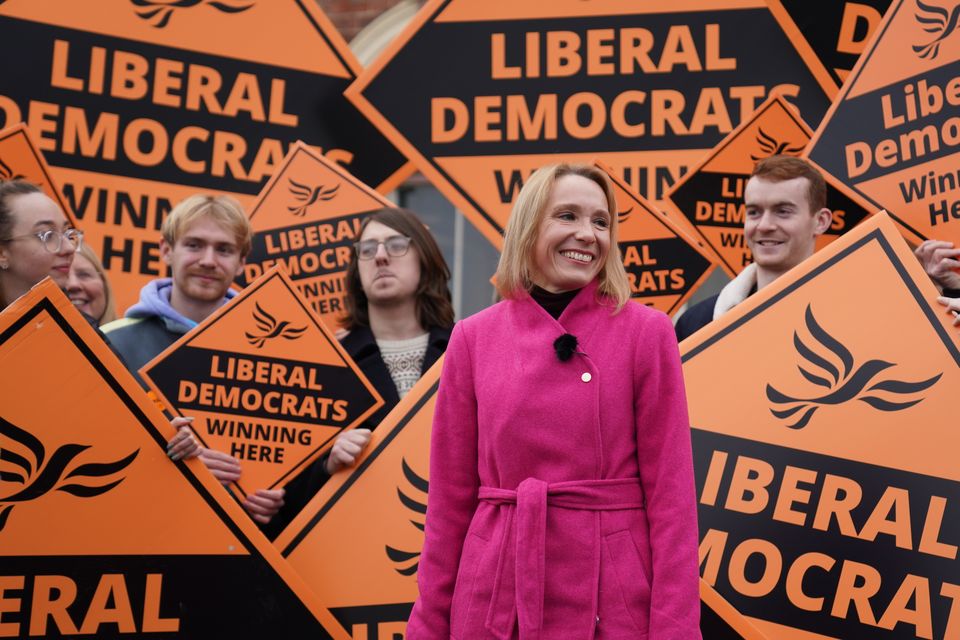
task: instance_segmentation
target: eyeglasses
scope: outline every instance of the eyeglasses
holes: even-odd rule
[[[38,238],[42,243],[45,249],[51,253],[57,253],[61,251],[63,239],[66,239],[72,244],[75,251],[80,248],[84,234],[80,229],[71,228],[63,231],[49,230],[12,237],[3,242],[8,242],[20,239],[34,237]]]
[[[355,243],[354,247],[360,260],[369,260],[375,257],[381,244],[383,245],[387,254],[392,257],[400,257],[405,255],[409,249],[411,242],[411,238],[400,235],[393,235],[382,241],[370,239]]]

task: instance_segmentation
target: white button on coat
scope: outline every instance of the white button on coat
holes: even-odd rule
[[[587,383],[591,381],[592,377],[591,373],[587,372],[583,372],[581,376],[581,380],[585,383]]]

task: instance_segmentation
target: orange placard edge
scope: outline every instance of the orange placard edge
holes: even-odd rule
[[[884,15],[879,26],[875,30],[839,92],[834,98],[827,112],[822,119],[817,129],[814,133],[809,143],[808,148],[816,146],[826,127],[832,119],[834,114],[851,90],[863,68],[868,62],[878,45],[879,41],[884,35],[894,16],[903,4],[902,0],[897,4],[892,4]]]
[[[836,96],[840,88],[793,19],[784,7],[781,0],[766,0],[768,7],[789,41],[795,48],[797,52],[827,96],[832,101]]]
[[[700,599],[743,638],[743,640],[769,640],[757,629],[752,624],[711,586],[701,577],[699,583]]]
[[[352,74],[354,82],[363,73],[364,69],[344,38],[327,14],[314,2],[300,2],[299,4],[318,25],[321,36],[332,50]],[[416,171],[416,167],[408,161],[378,185],[373,188],[382,194],[386,194],[394,190]]]
[[[720,265],[712,249],[701,240],[692,236],[672,219],[671,214],[643,197],[617,176],[612,173],[610,168],[601,161],[595,159],[594,164],[605,172],[612,181],[640,204],[654,213],[659,215],[654,217],[688,244],[708,262],[708,266],[697,280],[693,283],[685,294],[681,295],[666,313],[670,316],[691,297]]]
[[[117,389],[130,401],[127,405],[131,413],[148,432],[152,432],[157,444],[162,447],[176,432],[154,402],[149,398],[109,347],[51,279],[47,277],[4,310],[4,314],[24,308],[45,307],[54,319],[59,315],[68,326],[60,328],[80,351],[90,351],[84,358],[98,362],[110,377],[106,382],[113,388]],[[266,539],[242,508],[206,468],[199,458],[178,460],[178,466],[189,471],[189,481],[203,496],[208,505],[242,542],[246,542],[251,553],[255,550],[291,589],[329,634],[337,640],[352,640],[319,602],[312,590],[300,576]],[[3,331],[7,331],[31,312],[26,311],[21,318],[9,324]],[[71,332],[75,333],[81,344],[77,344]]]
[[[464,212],[468,212],[488,221],[487,225],[474,225],[498,251],[502,250],[503,237],[492,228],[498,226],[492,218],[477,205],[470,198],[454,181],[442,176],[438,168],[419,151],[365,97],[362,93],[373,80],[426,23],[439,13],[449,0],[428,0],[406,27],[359,76],[356,80],[345,89],[343,95],[393,144],[459,209]],[[452,188],[450,192],[440,189],[439,185],[448,183]]]
[[[276,539],[274,544],[285,558],[290,555],[316,525],[327,511],[334,506],[406,425],[437,392],[444,356],[442,355],[423,375],[411,390],[390,412],[372,434],[368,444],[357,458],[352,471],[334,474]],[[314,506],[326,503],[313,514]]]
[[[67,204],[57,183],[52,176],[48,165],[42,152],[34,140],[25,122],[20,122],[0,131],[0,140],[21,132],[25,136],[31,151],[34,155],[47,183],[49,184],[55,199],[70,223],[73,227],[78,228],[78,222],[72,210]]]
[[[250,209],[249,219],[252,221],[265,200],[283,176],[297,154],[303,152],[317,160],[349,182],[358,189],[366,193],[371,197],[383,203],[383,207],[395,207],[396,205],[388,200],[383,194],[358,179],[344,167],[332,161],[316,151],[301,140],[297,140],[290,148],[283,161],[267,182]]]
[[[319,329],[342,358],[345,364],[352,370],[374,399],[374,403],[354,420],[354,424],[339,431],[342,433],[353,429],[383,405],[383,399],[335,337],[304,301],[281,265],[275,265],[243,289],[241,294],[233,298],[159,354],[140,368],[138,372],[147,383],[162,405],[175,415],[181,415],[175,404],[170,402],[149,375],[147,371],[174,351],[192,340],[232,308],[238,300],[244,299],[261,287],[271,278],[279,277],[311,320]],[[300,472],[332,446],[335,439],[331,439],[328,443],[290,469],[279,481],[290,478]]]

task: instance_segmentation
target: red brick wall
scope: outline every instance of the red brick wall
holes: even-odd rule
[[[398,0],[317,0],[319,5],[336,26],[348,43],[366,26],[383,12],[397,4]]]

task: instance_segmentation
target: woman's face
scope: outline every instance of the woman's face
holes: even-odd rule
[[[377,243],[375,255],[370,259],[362,260],[358,259],[358,271],[362,288],[370,306],[392,306],[408,302],[414,299],[419,285],[421,273],[419,255],[412,241],[403,256],[391,256],[387,250],[385,242],[391,238],[404,237],[399,231],[373,220],[364,228],[359,243]]]
[[[581,288],[596,278],[605,263],[610,247],[610,232],[611,216],[603,189],[591,179],[576,174],[566,174],[555,181],[538,228],[533,261],[535,284],[549,291],[557,293]]]
[[[70,227],[68,220],[57,204],[43,193],[30,193],[11,197],[9,202],[13,223],[8,241],[0,243],[0,266],[5,267],[2,272],[4,291],[8,302],[24,293],[49,274],[61,289],[66,286],[72,261],[77,247],[64,237],[57,252],[49,252],[36,234],[50,230],[62,232]]]
[[[82,312],[98,321],[102,318],[106,305],[106,299],[104,283],[99,273],[91,262],[81,253],[76,253],[69,274],[69,278],[65,290],[70,301]]]

